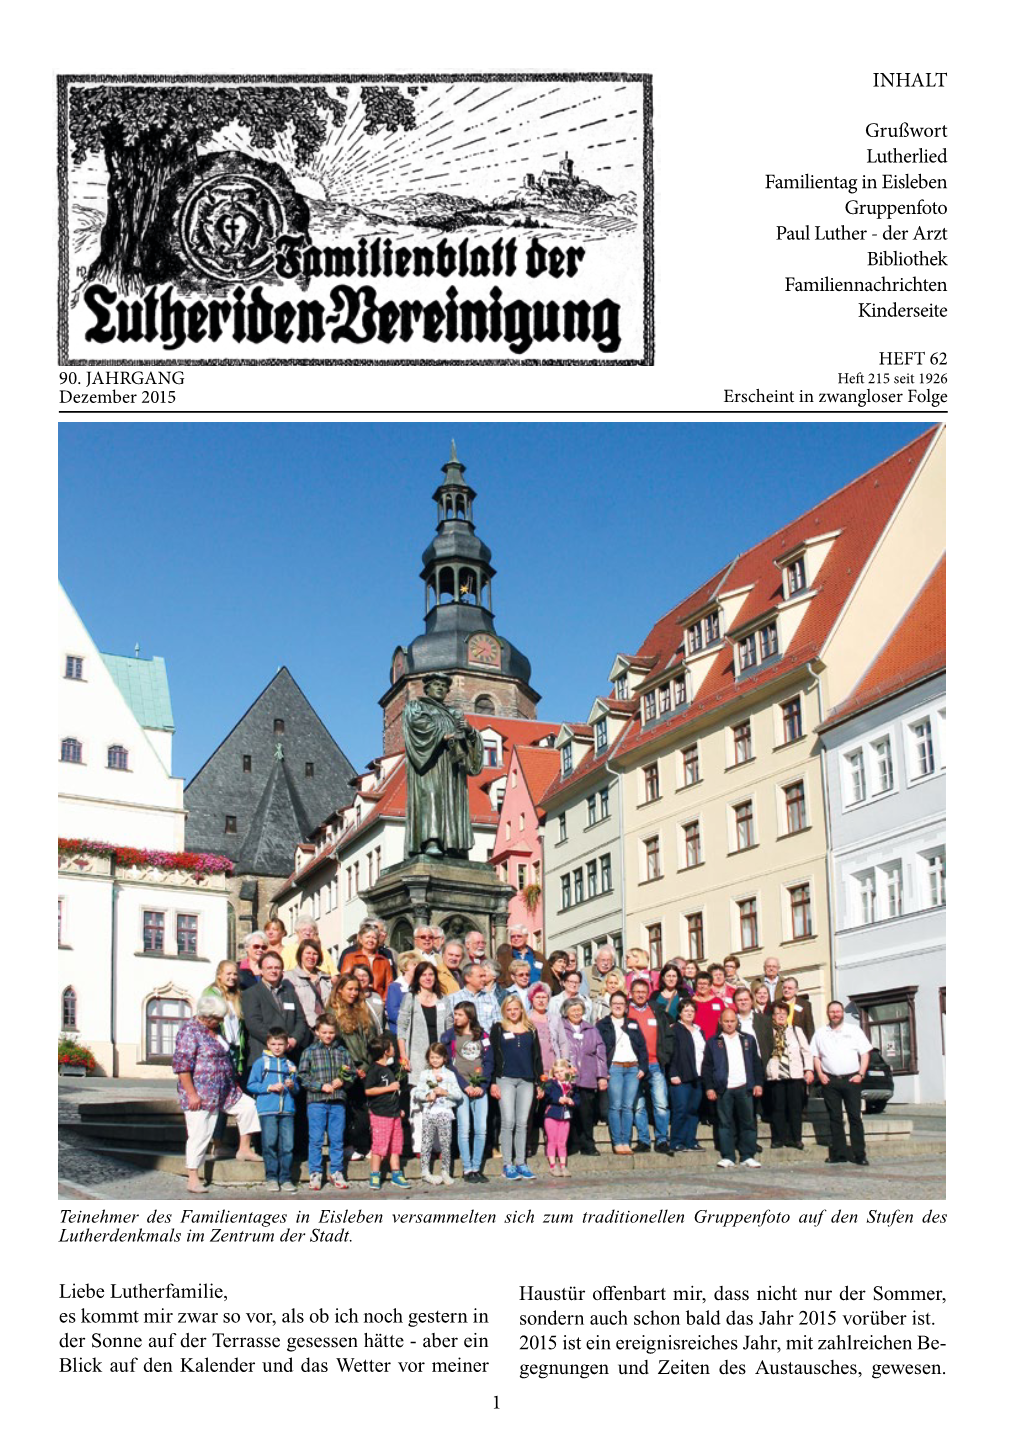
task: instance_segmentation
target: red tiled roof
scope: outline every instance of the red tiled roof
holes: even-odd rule
[[[527,784],[529,793],[540,819],[544,814],[541,805],[541,800],[552,781],[560,774],[560,754],[556,749],[541,747],[517,748],[518,759]]]
[[[825,727],[866,709],[903,690],[945,670],[946,664],[946,559],[944,555],[879,653],[846,700],[829,712]]]

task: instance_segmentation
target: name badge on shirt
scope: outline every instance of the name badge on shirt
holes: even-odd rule
[[[515,1033],[503,1031],[503,1039],[506,1041],[513,1041]]]
[[[283,1002],[283,1009],[288,1010],[293,1010],[296,1004],[288,1002]]]

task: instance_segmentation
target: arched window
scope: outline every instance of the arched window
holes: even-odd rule
[[[77,1031],[77,1000],[76,993],[73,987],[69,986],[62,991],[61,1006],[61,1026],[64,1031]]]
[[[434,583],[430,580],[427,584],[426,589],[426,612],[430,611],[436,604],[436,591]]]
[[[154,997],[146,1003],[146,1061],[151,1062],[168,1062],[172,1060],[178,1031],[185,1021],[191,1018],[192,1010],[188,1001],[182,998],[166,997]]]
[[[128,752],[123,746],[116,744],[108,748],[108,769],[128,770]]]
[[[439,599],[441,605],[455,600],[455,584],[454,571],[452,567],[446,566],[439,571]]]
[[[496,715],[496,710],[494,700],[490,695],[484,693],[477,696],[474,703],[473,710],[475,714]]]
[[[463,567],[459,572],[458,598],[461,602],[469,604],[477,604],[477,578],[474,571]]]
[[[456,514],[457,518],[465,518],[465,500],[463,495],[458,492],[456,499]]]
[[[61,754],[60,758],[62,762],[82,763],[82,743],[78,739],[71,737],[64,737],[61,742]]]

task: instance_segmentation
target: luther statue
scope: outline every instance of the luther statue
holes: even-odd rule
[[[470,816],[468,777],[480,774],[484,754],[481,736],[465,719],[462,712],[444,703],[453,681],[449,675],[438,673],[425,677],[423,696],[407,701],[402,720],[407,765],[407,821],[405,853],[409,858],[417,855],[467,857],[474,839]]]

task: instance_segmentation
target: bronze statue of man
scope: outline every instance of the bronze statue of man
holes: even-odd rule
[[[425,678],[423,696],[407,701],[402,720],[407,763],[407,817],[405,853],[409,858],[417,855],[467,857],[474,840],[470,816],[468,777],[482,771],[483,749],[480,734],[466,721],[462,712],[444,704],[453,679],[444,673],[433,673]]]

